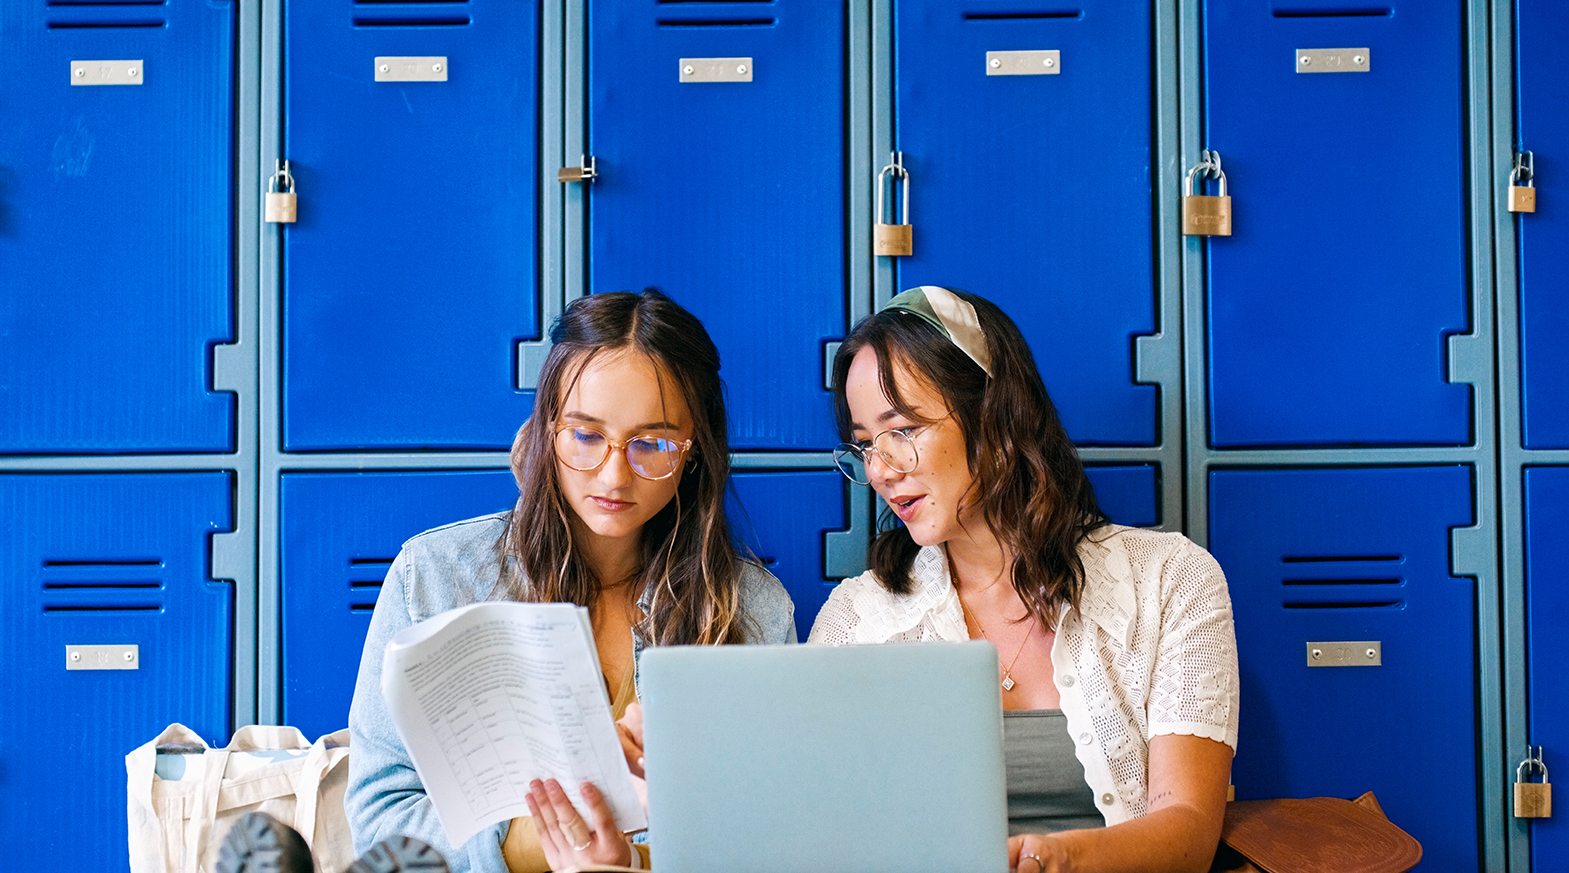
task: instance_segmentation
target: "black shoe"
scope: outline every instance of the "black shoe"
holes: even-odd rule
[[[401,873],[406,870],[418,873],[449,873],[449,868],[443,856],[435,849],[415,838],[404,836],[399,836],[384,840],[376,844],[346,869],[345,873]]]
[[[236,821],[224,838],[216,865],[216,873],[315,873],[315,867],[310,850],[303,838],[291,827],[265,813],[251,812],[243,815]]]

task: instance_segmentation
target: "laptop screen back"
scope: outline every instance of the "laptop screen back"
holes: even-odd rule
[[[645,651],[641,665],[651,844],[658,868],[665,873],[803,873],[887,871],[902,873],[1006,873],[1007,815],[996,649],[984,642],[833,647],[803,646],[665,647]]]

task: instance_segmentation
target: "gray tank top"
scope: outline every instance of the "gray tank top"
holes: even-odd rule
[[[1045,710],[1012,710],[1004,712],[1004,742],[1009,830],[1010,835],[1025,833],[1051,833],[1063,830],[1104,827],[1104,819],[1095,806],[1093,793],[1086,783],[1083,766],[1078,760],[1061,709]]]

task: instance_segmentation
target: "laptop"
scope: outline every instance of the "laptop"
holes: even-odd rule
[[[645,737],[650,841],[658,870],[668,873],[872,873],[1007,873],[1007,815],[997,654],[988,642],[959,643],[901,643],[846,647],[788,646],[663,647],[646,650],[640,665]]]

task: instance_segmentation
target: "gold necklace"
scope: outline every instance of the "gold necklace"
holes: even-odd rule
[[[1034,623],[1032,622],[1027,628],[1026,634],[1019,645],[1018,649],[1006,668],[1002,670],[1001,686],[1004,691],[1011,691],[1017,683],[1011,678],[1011,671],[1022,653],[1022,649],[1033,633]],[[973,621],[981,632],[983,639],[991,642],[983,626],[976,615],[968,609],[962,597],[959,597],[962,611]]]

